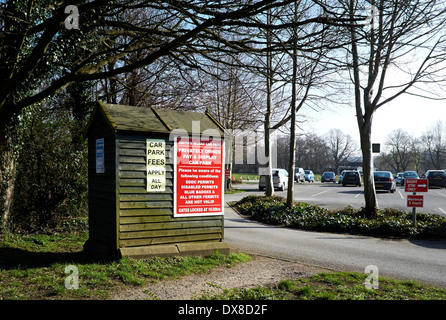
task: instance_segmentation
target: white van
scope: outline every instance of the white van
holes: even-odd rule
[[[284,169],[272,169],[273,180],[273,184],[275,189],[283,190],[287,189],[288,177],[288,172]],[[265,175],[261,175],[259,179],[259,190],[262,190],[261,191],[266,189],[266,180]]]

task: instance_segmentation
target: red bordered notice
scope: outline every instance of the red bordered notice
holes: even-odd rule
[[[408,195],[407,200],[407,207],[423,207],[424,203],[424,197],[421,195]]]
[[[198,216],[223,215],[224,211],[224,143],[222,139],[211,138],[207,139],[179,136],[175,138],[174,149],[174,217]]]

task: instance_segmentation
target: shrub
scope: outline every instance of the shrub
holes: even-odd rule
[[[369,219],[364,216],[362,209],[355,209],[350,206],[340,210],[330,210],[302,202],[296,202],[292,208],[287,208],[285,198],[276,196],[269,197],[250,195],[237,202],[236,207],[239,213],[252,219],[261,222],[274,225],[282,225],[288,227],[306,230],[328,232],[358,234],[370,236],[408,238],[431,238],[435,239],[446,238],[446,218],[432,214],[418,213],[416,226],[412,226],[412,214],[404,211],[388,208],[379,211],[377,217],[373,219]]]

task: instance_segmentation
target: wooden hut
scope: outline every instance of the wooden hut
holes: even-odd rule
[[[224,137],[224,129],[208,112],[202,113],[145,108],[98,103],[92,115],[86,132],[88,140],[88,174],[89,238],[83,248],[96,256],[126,256],[138,258],[154,256],[207,255],[216,251],[227,254],[230,250],[224,240],[224,217],[222,212],[211,214],[175,214],[175,188],[180,179],[176,177],[175,164],[171,158],[162,156],[170,153],[175,146],[176,140],[171,138],[174,130],[179,130],[190,135],[197,134],[196,124],[199,123],[199,135],[206,130],[218,131]],[[162,177],[151,179],[150,175],[159,173],[155,170],[148,170],[151,161],[160,168]],[[155,154],[150,160],[149,153]]]

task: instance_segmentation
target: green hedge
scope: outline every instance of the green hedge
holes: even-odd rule
[[[285,198],[276,196],[269,197],[252,195],[243,198],[235,204],[236,209],[243,215],[260,222],[305,230],[339,233],[344,233],[383,237],[442,239],[446,238],[446,218],[433,214],[417,213],[417,222],[415,227],[412,226],[412,214],[399,210],[387,208],[379,211],[377,219],[369,219],[364,216],[361,209],[355,209],[350,206],[340,210],[330,210],[302,202],[295,203],[292,208],[287,208]]]

